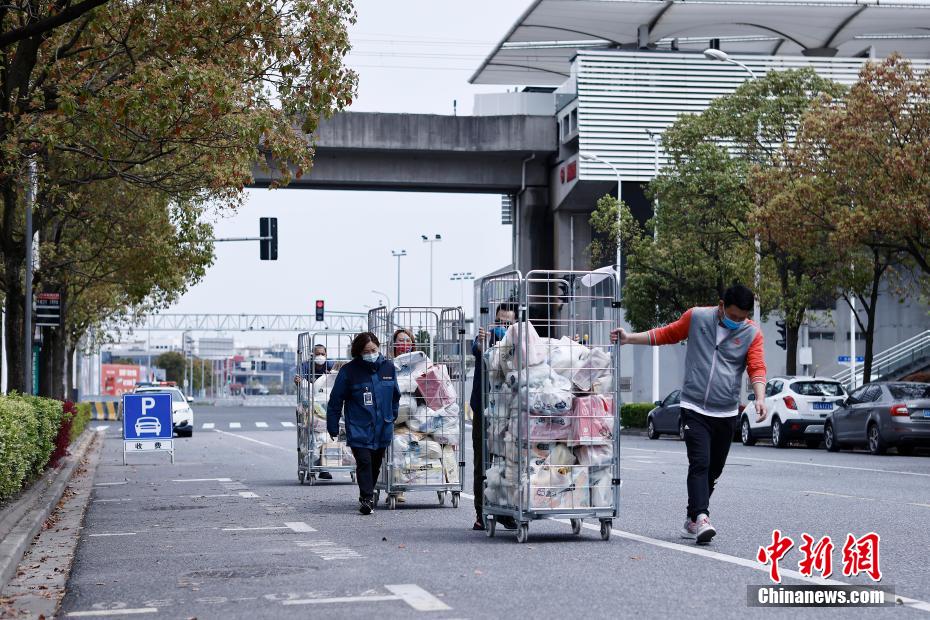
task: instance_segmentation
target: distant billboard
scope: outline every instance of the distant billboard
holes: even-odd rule
[[[234,338],[200,338],[198,341],[198,357],[202,359],[224,360],[233,357],[234,353]]]
[[[125,393],[132,392],[137,382],[141,380],[142,374],[142,370],[140,366],[119,364],[101,364],[101,393],[113,396],[120,396]]]

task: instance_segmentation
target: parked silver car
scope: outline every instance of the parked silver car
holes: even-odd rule
[[[896,447],[899,454],[910,454],[916,445],[930,445],[930,384],[909,382],[874,382],[865,385],[852,392],[840,408],[833,411],[827,418],[824,425],[824,443],[827,450],[837,451],[846,446],[866,445],[872,454],[884,454],[889,447]]]

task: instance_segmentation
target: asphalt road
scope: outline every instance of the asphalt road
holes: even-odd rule
[[[311,487],[297,484],[295,438],[293,409],[197,408],[194,437],[178,440],[176,464],[163,455],[133,455],[129,466],[122,466],[118,426],[109,425],[106,441],[61,617],[106,617],[225,618],[350,617],[371,613],[380,618],[427,616],[439,618],[562,617],[579,614],[589,618],[746,617],[928,617],[930,596],[927,553],[930,543],[930,456],[873,456],[863,453],[830,454],[822,450],[735,446],[711,505],[718,535],[711,545],[700,547],[677,537],[684,516],[686,459],[681,441],[623,437],[621,511],[612,539],[604,543],[594,529],[573,537],[567,523],[532,522],[529,542],[520,546],[508,531],[492,539],[470,529],[474,510],[467,494],[459,508],[439,507],[435,493],[408,493],[408,503],[364,517],[356,514],[356,490],[346,475]],[[879,532],[882,582],[916,604],[880,609],[748,609],[747,585],[768,585],[767,569],[754,560],[759,546],[769,544],[775,527],[799,542],[802,532],[834,538],[834,579],[847,583],[869,583],[868,577],[842,577],[842,542],[848,533]],[[785,584],[797,584],[797,547],[780,563]]]

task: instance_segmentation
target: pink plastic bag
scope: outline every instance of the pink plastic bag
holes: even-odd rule
[[[572,413],[573,419],[571,441],[577,445],[594,445],[611,443],[613,439],[614,419],[612,413],[612,398],[600,395],[590,395],[592,396],[576,397],[573,403]]]
[[[565,441],[570,439],[572,434],[572,422],[570,418],[566,416],[530,416],[528,419],[528,438],[531,442],[542,441]]]
[[[440,363],[428,368],[424,374],[416,378],[416,383],[426,402],[427,407],[436,412],[455,402],[457,395],[446,367]]]

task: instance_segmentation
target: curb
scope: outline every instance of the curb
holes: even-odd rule
[[[63,464],[55,469],[47,472],[0,514],[0,589],[6,586],[15,575],[20,562],[48,517],[58,504],[75,469],[92,447],[100,443],[99,433],[87,428],[82,437],[74,448],[74,452],[65,458]]]

